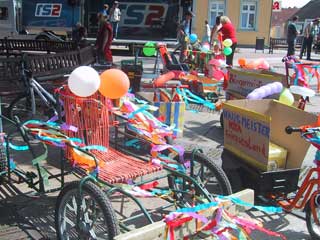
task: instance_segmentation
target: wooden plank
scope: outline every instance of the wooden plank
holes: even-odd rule
[[[150,224],[144,227],[137,229],[131,231],[120,235],[114,238],[117,240],[163,240],[165,236],[166,223],[161,221],[153,224]],[[196,224],[194,220],[189,222],[182,228],[175,230],[175,235],[176,239],[182,239],[184,236],[195,232]],[[254,191],[250,189],[246,189],[232,195],[231,195],[251,204],[254,204]],[[235,214],[241,211],[247,210],[245,208],[240,206],[236,206],[230,203],[229,207],[226,208],[230,213]]]

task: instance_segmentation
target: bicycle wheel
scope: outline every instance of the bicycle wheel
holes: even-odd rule
[[[73,182],[69,184],[62,190],[57,199],[55,214],[55,225],[58,239],[62,240],[83,239],[97,239],[112,240],[119,232],[118,224],[114,211],[110,202],[107,197],[101,189],[93,183],[86,181],[82,187],[82,195],[81,200],[79,194],[79,182]],[[80,212],[79,221],[77,224],[77,213],[78,205],[80,205]]]
[[[227,177],[222,168],[217,165],[213,160],[207,157],[203,153],[186,151],[184,154],[184,161],[187,163],[191,163],[192,158],[194,165],[192,171],[190,165],[185,169],[187,174],[195,179],[200,185],[204,190],[213,195],[229,195],[233,192],[229,181]],[[175,193],[176,200],[184,206],[192,206],[192,195],[196,195],[200,200],[203,196],[203,191],[195,186],[189,181],[180,177],[173,175],[168,176],[169,186]]]
[[[53,115],[54,111],[53,109],[49,108],[43,103],[41,99],[35,97],[35,101],[36,111],[34,114],[32,111],[32,107],[31,100],[29,96],[30,95],[20,95],[11,102],[8,108],[8,116],[13,120],[16,115],[22,123],[30,119],[47,120]]]
[[[306,222],[308,231],[310,235],[313,240],[320,240],[320,225],[317,225],[314,219],[311,208],[310,203],[310,201],[314,201],[315,210],[317,215],[317,218],[320,219],[320,196],[318,196],[314,199],[310,199],[306,207]]]

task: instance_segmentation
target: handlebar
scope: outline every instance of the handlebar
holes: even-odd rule
[[[285,128],[285,132],[288,134],[292,134],[294,132],[298,132],[304,134],[302,135],[308,134],[312,134],[318,132],[320,132],[320,127],[301,127],[297,128],[297,127],[288,126]]]
[[[299,128],[294,127],[290,126],[287,126],[285,129],[286,133],[288,134],[292,134],[294,132],[299,132],[303,131]]]

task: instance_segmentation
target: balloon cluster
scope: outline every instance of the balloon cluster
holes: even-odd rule
[[[99,76],[98,72],[94,69],[90,67],[86,66],[82,66],[75,69],[70,75],[68,79],[68,86],[71,92],[77,96],[82,97],[88,97],[99,91],[102,95],[111,99],[117,99],[125,95],[129,89],[130,83],[128,76],[122,71],[117,69],[110,69],[105,71]]]
[[[268,70],[270,69],[270,65],[266,60],[262,58],[253,60],[248,63],[247,64],[247,60],[244,58],[239,58],[238,61],[238,63],[241,68],[252,69],[261,69]]]
[[[225,39],[223,42],[224,49],[223,50],[224,55],[227,56],[231,54],[232,54],[232,49],[231,47],[233,43],[231,39]]]
[[[254,90],[248,94],[247,99],[253,100],[257,100],[262,99],[266,97],[270,96],[274,94],[280,93],[282,91],[283,87],[282,83],[278,82],[274,82],[266,85],[264,85]]]

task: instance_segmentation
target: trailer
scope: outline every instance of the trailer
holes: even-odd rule
[[[45,40],[54,39],[58,40],[65,39],[70,36],[74,26],[79,23],[86,27],[88,34],[88,39],[94,41],[98,30],[98,23],[97,14],[103,11],[104,4],[108,4],[110,9],[114,1],[112,0],[98,0],[94,1],[84,0],[57,0],[51,1],[43,0],[39,1],[35,0],[0,0],[0,30],[1,36],[11,38],[31,38]],[[192,9],[192,1],[180,0],[125,0],[120,2],[119,7],[121,11],[121,19],[119,23],[118,36],[114,43],[116,45],[124,45],[128,46],[132,44],[150,41],[176,43],[177,27],[185,11]]]

